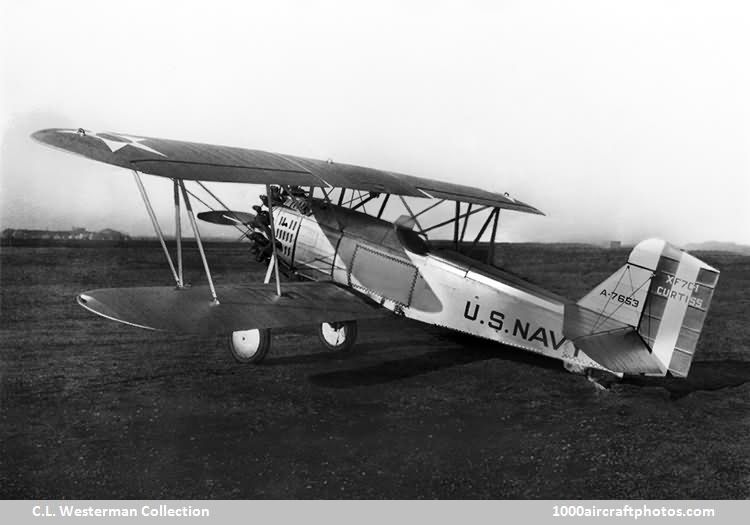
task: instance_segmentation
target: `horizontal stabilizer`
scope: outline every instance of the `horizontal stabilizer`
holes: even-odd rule
[[[102,289],[84,292],[77,297],[80,305],[94,313],[109,319],[147,329],[200,335],[225,334],[242,330],[299,326],[388,316],[387,311],[364,299],[329,282],[283,283],[281,298],[276,295],[274,284],[225,285],[216,287],[219,304],[213,303],[208,286],[196,286],[179,289],[174,287],[145,287]]]
[[[575,341],[575,346],[584,352],[588,356],[607,369],[620,373],[635,374],[660,374],[661,370],[658,362],[652,354],[649,348],[633,327],[610,318],[603,322],[601,314],[575,304],[565,306],[565,335]],[[598,326],[598,332],[591,331],[594,326]]]

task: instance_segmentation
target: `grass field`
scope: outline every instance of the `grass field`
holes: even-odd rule
[[[398,318],[361,323],[359,341],[351,355],[329,354],[320,347],[313,327],[302,327],[275,334],[270,357],[261,367],[236,365],[223,339],[176,337],[136,329],[94,317],[75,304],[76,293],[90,288],[170,284],[170,276],[157,245],[146,248],[1,248],[0,390],[0,498],[750,498],[750,257],[719,253],[697,254],[723,271],[689,379],[628,379],[603,392],[581,377],[564,372],[559,362]],[[579,297],[625,262],[628,251],[552,245],[500,245],[495,263],[573,299]],[[210,244],[208,254],[217,282],[257,281],[262,272],[242,246]],[[197,254],[188,252],[187,277],[194,282],[202,281]]]

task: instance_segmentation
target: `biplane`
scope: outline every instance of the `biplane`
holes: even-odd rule
[[[557,295],[493,265],[500,211],[542,214],[538,209],[509,195],[381,170],[256,150],[77,129],[45,129],[31,135],[40,143],[132,171],[175,283],[167,286],[103,289],[82,292],[77,299],[80,305],[99,316],[145,329],[191,334],[223,334],[237,361],[260,364],[269,352],[272,330],[315,324],[322,344],[330,350],[349,350],[355,344],[358,322],[394,314],[559,359],[569,371],[581,373],[598,369],[615,374],[687,376],[720,271],[664,241],[649,238],[635,246],[622,267],[576,302]],[[259,261],[268,262],[264,282],[245,284],[214,284],[191,197],[208,207],[197,219],[239,229]],[[142,180],[141,173],[172,179],[175,226],[173,259]],[[251,211],[231,211],[204,183],[251,183],[265,186],[265,193]],[[183,278],[181,215],[183,204],[202,261],[206,284],[188,285]],[[486,259],[474,258],[463,247],[483,242],[488,246]],[[404,212],[393,223],[383,218],[385,209],[399,201]],[[201,188],[219,204],[214,209],[187,187]],[[470,219],[482,225],[472,242],[466,236]],[[440,244],[428,236],[438,230],[453,233]],[[442,220],[427,220],[428,212],[442,206]]]

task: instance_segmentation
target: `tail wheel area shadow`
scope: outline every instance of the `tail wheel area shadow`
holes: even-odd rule
[[[678,399],[697,391],[713,391],[740,386],[750,381],[750,362],[729,360],[727,361],[702,361],[693,363],[687,378],[663,377],[627,376],[620,381],[624,384],[645,387],[662,387],[668,391],[672,399]]]

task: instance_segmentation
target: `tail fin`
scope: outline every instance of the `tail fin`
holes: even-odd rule
[[[601,365],[614,372],[664,375],[668,372],[677,377],[687,377],[695,350],[719,275],[718,271],[695,257],[661,240],[652,239],[641,242],[633,249],[626,264],[585,296],[577,304],[565,306],[564,333],[576,346]]]

